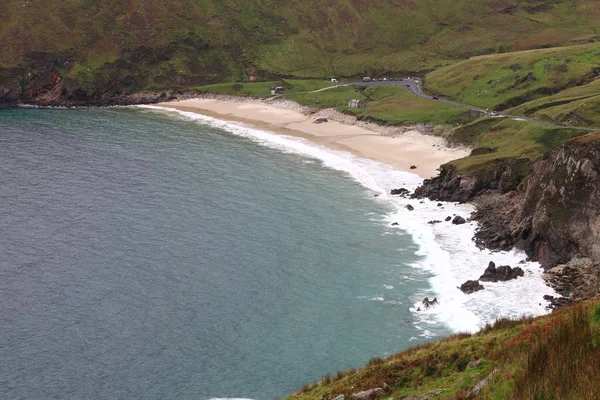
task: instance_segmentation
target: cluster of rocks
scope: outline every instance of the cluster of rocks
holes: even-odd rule
[[[471,294],[477,291],[485,289],[484,288],[484,286],[480,284],[478,280],[469,280],[465,282],[460,286],[460,290],[467,294]]]
[[[389,386],[385,383],[380,387],[371,389],[352,394],[350,397],[351,400],[374,400],[381,396],[385,395],[391,391]],[[345,400],[345,395],[341,394],[331,400]]]
[[[506,281],[518,278],[524,276],[524,271],[519,267],[513,268],[509,266],[502,266],[496,267],[495,262],[490,262],[483,275],[478,279],[485,282],[491,282]]]
[[[490,261],[487,268],[478,280],[469,280],[463,283],[459,288],[462,291],[467,294],[471,294],[477,291],[484,289],[484,286],[478,281],[491,282],[507,281],[524,276],[524,271],[519,267],[502,266],[496,267],[495,263]]]
[[[391,192],[392,195],[400,195],[398,196],[406,197],[411,192],[407,189],[403,188],[400,188],[396,189],[392,189]]]
[[[381,387],[365,390],[355,393],[350,396],[350,400],[374,400],[391,392],[391,388],[384,382]],[[430,390],[426,395],[405,395],[400,397],[399,400],[430,400],[435,398],[445,392],[446,388],[438,388],[440,389]],[[495,370],[485,378],[476,384],[471,393],[471,395],[477,395],[490,380],[493,375],[498,371]],[[481,366],[484,362],[484,360],[471,360],[464,369],[467,370]],[[345,396],[342,393],[331,400],[345,400]],[[473,377],[479,375],[477,372]],[[388,398],[388,400],[395,400],[392,398]]]
[[[549,308],[553,309],[595,296],[600,290],[600,268],[594,264],[591,259],[583,257],[576,257],[565,264],[560,264],[546,271],[543,276],[547,285],[551,287],[563,297],[556,297],[547,295],[543,298],[550,303]]]
[[[371,389],[352,394],[350,397],[351,400],[374,400],[391,392],[390,387],[385,383],[380,387]],[[433,390],[429,391],[426,395],[412,395],[408,397],[403,395],[400,399],[405,400],[431,400],[442,393],[447,389],[441,388],[442,389]],[[331,400],[345,400],[345,396],[342,394],[335,397]],[[389,400],[393,400],[391,397]]]
[[[556,297],[549,295],[545,295],[544,294],[543,299],[547,301],[550,304],[546,307],[552,310],[556,309],[560,307],[571,305],[573,302],[570,298],[564,297]]]
[[[454,218],[451,216],[446,217],[445,221],[457,225],[465,224],[467,222],[465,218],[455,215]],[[391,190],[391,195],[395,195],[407,198],[410,194],[410,190],[403,188],[400,188]],[[441,223],[443,222],[440,220],[432,220],[427,223],[431,225]],[[408,204],[404,207],[410,211],[414,211],[415,207],[410,204]],[[437,206],[438,207],[444,208],[442,203],[438,203]],[[397,223],[394,223],[393,226],[397,226]],[[423,201],[420,202],[423,203]]]

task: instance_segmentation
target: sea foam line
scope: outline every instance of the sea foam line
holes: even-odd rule
[[[518,265],[525,270],[525,276],[509,282],[483,283],[486,289],[467,296],[457,288],[463,281],[479,278],[490,260],[499,265],[515,265],[526,258],[525,253],[515,250],[508,252],[493,252],[477,248],[472,240],[478,223],[472,222],[462,225],[454,225],[448,222],[428,224],[432,220],[444,221],[447,216],[461,215],[466,218],[475,210],[472,206],[437,202],[409,199],[389,195],[391,189],[401,187],[412,191],[422,184],[423,180],[416,175],[394,169],[388,165],[355,156],[351,153],[330,149],[313,144],[304,139],[286,136],[241,126],[199,114],[158,106],[136,106],[140,108],[172,113],[248,138],[264,146],[317,159],[326,167],[345,172],[365,187],[379,194],[376,201],[387,201],[394,205],[395,211],[389,214],[387,223],[397,222],[401,230],[410,234],[419,248],[418,255],[422,258],[411,266],[428,272],[434,276],[429,279],[431,289],[415,295],[412,311],[416,321],[415,325],[422,331],[424,337],[431,336],[430,329],[441,323],[455,332],[473,332],[501,317],[517,318],[524,315],[533,316],[546,314],[548,310],[542,298],[545,294],[556,296],[554,290],[544,284],[541,276],[542,272],[538,263],[528,262]],[[426,297],[438,297],[440,305],[426,309],[421,306],[421,300]],[[415,208],[413,212],[405,208],[409,203]]]

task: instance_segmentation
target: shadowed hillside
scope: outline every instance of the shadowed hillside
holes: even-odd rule
[[[181,88],[223,81],[262,80],[281,75],[303,77],[352,76],[382,72],[425,72],[474,55],[589,42],[599,34],[600,9],[591,2],[574,0],[534,1],[494,0],[421,0],[357,0],[301,1],[249,0],[245,1],[187,0],[172,1],[146,0],[108,1],[66,0],[51,2],[6,0],[0,4],[0,101],[35,98],[43,94],[49,99],[64,91],[69,99],[83,99],[149,90]]]

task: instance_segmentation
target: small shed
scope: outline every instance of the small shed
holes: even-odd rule
[[[352,99],[348,101],[348,106],[352,108],[365,108],[365,105],[361,100],[357,99]]]

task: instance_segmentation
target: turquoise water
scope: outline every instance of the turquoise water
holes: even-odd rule
[[[142,110],[124,109],[71,110],[0,110],[0,336],[0,398],[46,399],[50,398],[205,399],[216,397],[247,397],[263,399],[287,395],[304,384],[340,370],[360,366],[375,356],[386,356],[423,341],[423,332],[409,309],[428,286],[429,274],[411,266],[423,258],[409,235],[388,225],[392,207],[345,173],[327,168],[318,160],[266,147],[219,128]],[[438,335],[449,332],[441,326],[428,327]]]

